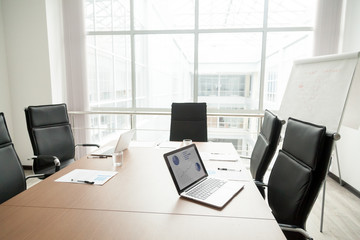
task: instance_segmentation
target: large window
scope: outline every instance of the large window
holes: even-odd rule
[[[312,36],[316,1],[311,0],[156,0],[85,0],[85,8],[87,40],[88,99],[92,110],[115,110],[138,109],[159,110],[170,109],[172,102],[207,102],[208,112],[230,113],[234,112],[253,113],[262,113],[264,109],[278,110],[280,105],[294,59],[309,57],[312,52]],[[218,139],[227,138],[233,141],[239,138],[235,129],[242,131],[257,131],[259,122],[243,118],[239,119],[233,118],[219,117],[211,119],[209,127],[216,131],[209,138]],[[165,130],[168,123],[154,116],[145,118],[139,117],[136,121],[137,127],[160,129]],[[249,140],[243,139],[239,142],[248,148]],[[95,124],[105,122],[100,119],[90,121]],[[226,134],[227,129],[234,135]],[[221,134],[215,129],[222,129]]]

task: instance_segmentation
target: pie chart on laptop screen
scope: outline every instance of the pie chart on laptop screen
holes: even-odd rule
[[[197,171],[200,171],[201,169],[201,167],[199,163],[197,163],[199,162],[195,163],[195,167]]]
[[[175,155],[172,157],[172,160],[175,165],[179,165],[180,162],[178,157]]]

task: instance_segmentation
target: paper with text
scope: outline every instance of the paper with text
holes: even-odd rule
[[[64,182],[79,183],[86,184],[88,183],[96,185],[102,185],[108,181],[111,178],[119,172],[109,171],[100,171],[96,170],[80,169],[74,169],[74,170],[55,180],[55,182]]]

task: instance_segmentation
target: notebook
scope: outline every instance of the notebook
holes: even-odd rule
[[[120,135],[116,145],[115,147],[111,146],[105,147],[95,151],[90,155],[94,156],[107,156],[111,157],[114,152],[120,152],[128,148],[134,134],[135,130],[131,129],[133,130],[127,131],[125,132]]]
[[[178,192],[181,197],[187,198],[210,205],[217,208],[222,208],[244,187],[243,183],[236,181],[230,181],[223,179],[209,177],[195,144],[192,144],[164,154],[164,158],[174,183]]]

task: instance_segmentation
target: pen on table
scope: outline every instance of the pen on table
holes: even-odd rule
[[[218,168],[218,170],[229,171],[239,171],[240,173],[241,170],[232,169],[224,168]]]
[[[94,184],[94,181],[80,180],[71,179],[72,182],[84,183],[89,184]]]
[[[87,156],[87,158],[106,158],[109,156],[102,155],[104,156],[100,156],[92,155],[91,156]]]

